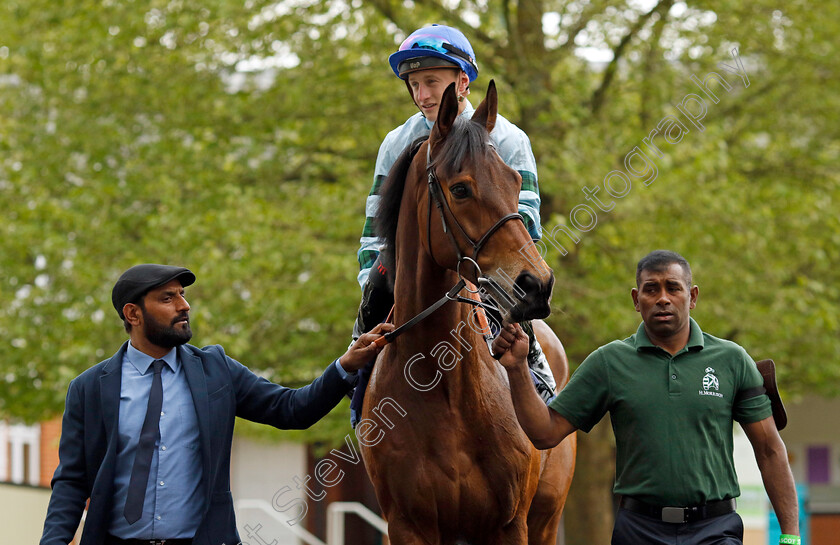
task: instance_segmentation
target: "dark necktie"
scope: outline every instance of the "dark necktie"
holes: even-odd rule
[[[150,469],[156,443],[160,436],[159,426],[163,397],[161,371],[165,361],[156,359],[153,363],[154,374],[146,414],[136,452],[125,504],[124,514],[128,523],[132,524],[141,518]]]

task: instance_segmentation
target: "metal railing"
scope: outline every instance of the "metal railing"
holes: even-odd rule
[[[299,525],[290,525],[286,519],[280,513],[273,509],[270,503],[264,500],[253,499],[236,500],[236,509],[253,509],[261,511],[280,523],[279,525],[294,535],[308,545],[344,545],[344,516],[349,513],[355,514],[382,533],[387,536],[387,523],[375,513],[359,502],[332,502],[327,509],[327,543],[322,541]]]
[[[353,513],[375,528],[382,534],[387,536],[387,523],[382,518],[362,504],[357,502],[331,502],[327,509],[327,541],[328,545],[344,545],[344,514]]]

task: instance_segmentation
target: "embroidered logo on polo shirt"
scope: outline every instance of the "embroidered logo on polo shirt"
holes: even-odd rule
[[[714,374],[715,370],[711,367],[707,367],[705,370],[706,374],[703,378],[702,382],[703,390],[699,390],[699,394],[708,396],[723,397],[723,394],[718,392],[720,385],[718,377]]]

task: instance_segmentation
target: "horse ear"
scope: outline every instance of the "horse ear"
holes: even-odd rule
[[[430,138],[430,142],[439,142],[446,138],[451,130],[458,115],[458,104],[455,89],[455,83],[453,82],[447,88],[443,94],[437,116]]]
[[[492,131],[495,125],[497,114],[498,101],[496,87],[493,79],[489,84],[486,96],[484,100],[480,103],[471,120],[485,126],[488,133]]]

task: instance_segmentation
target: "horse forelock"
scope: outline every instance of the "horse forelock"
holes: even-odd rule
[[[489,135],[484,126],[466,119],[459,117],[455,122],[451,131],[438,150],[435,150],[434,165],[439,166],[438,176],[442,178],[448,178],[461,171],[467,159],[483,157],[493,148]]]
[[[375,218],[376,235],[382,240],[384,245],[380,253],[380,259],[385,267],[393,271],[395,267],[395,257],[394,248],[401,203],[404,191],[408,170],[421,144],[425,141],[427,137],[420,137],[404,149],[392,166],[380,191],[380,197]],[[392,284],[394,275],[390,274],[388,278]]]

